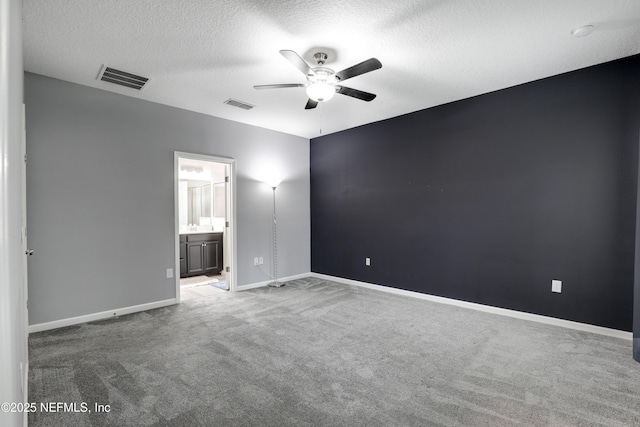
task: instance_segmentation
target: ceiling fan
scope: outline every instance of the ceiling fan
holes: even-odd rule
[[[307,79],[307,83],[274,84],[266,85],[255,85],[254,89],[268,89],[302,87],[306,88],[309,99],[304,109],[312,109],[317,107],[318,103],[328,101],[337,93],[349,96],[369,102],[375,98],[375,94],[370,93],[340,85],[338,83],[353,77],[381,68],[382,64],[378,59],[372,58],[336,73],[331,69],[323,66],[327,59],[327,53],[319,52],[313,54],[318,66],[312,68],[295,52],[291,50],[280,50],[280,53],[297,68],[304,73]]]

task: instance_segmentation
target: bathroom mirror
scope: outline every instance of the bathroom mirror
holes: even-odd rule
[[[212,188],[211,183],[199,184],[196,181],[191,183],[195,186],[188,187],[188,209],[187,213],[188,217],[188,224],[201,225],[211,225],[212,209]]]
[[[226,198],[225,200],[227,165],[190,159],[179,159],[178,202],[178,217],[180,233],[196,233],[216,231],[223,231],[225,226]]]

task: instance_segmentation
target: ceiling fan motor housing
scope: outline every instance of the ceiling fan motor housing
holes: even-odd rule
[[[324,65],[328,57],[326,53],[320,52],[318,52],[314,54],[314,58],[319,66]]]

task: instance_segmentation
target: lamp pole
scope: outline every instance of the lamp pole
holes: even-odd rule
[[[272,186],[273,194],[273,202],[272,223],[273,239],[272,258],[273,282],[269,283],[268,286],[277,288],[284,286],[284,283],[278,282],[277,269],[277,229],[276,206],[276,190],[277,186]]]

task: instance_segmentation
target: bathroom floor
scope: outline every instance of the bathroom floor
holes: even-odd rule
[[[202,275],[183,278],[180,279],[180,283],[181,289],[200,286],[207,285],[213,282],[222,282],[225,280],[225,276],[221,274],[213,274],[211,275]]]
[[[216,275],[196,276],[180,279],[180,294],[181,300],[197,299],[227,291],[221,285],[225,284],[225,276],[220,274]]]

